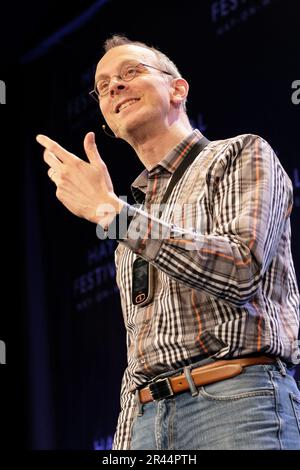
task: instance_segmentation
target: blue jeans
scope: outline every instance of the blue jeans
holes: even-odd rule
[[[300,394],[294,378],[285,372],[284,366],[279,367],[275,364],[269,365],[257,365],[244,368],[241,374],[232,378],[198,388],[199,394],[193,397],[189,391],[158,401],[146,403],[142,406],[143,414],[135,418],[132,431],[131,449],[156,450],[200,450],[204,449],[221,450],[277,450],[300,449]]]

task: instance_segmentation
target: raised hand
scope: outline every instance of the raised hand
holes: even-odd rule
[[[118,198],[114,192],[112,182],[106,166],[100,155],[95,142],[94,132],[90,132],[85,135],[84,144],[85,152],[88,158],[89,162],[84,161],[65,149],[56,142],[45,135],[37,134],[36,141],[45,147],[44,154],[44,160],[49,166],[48,174],[51,179],[57,186],[56,193],[57,198],[74,214],[95,223],[99,223],[104,226],[110,223],[116,213],[119,213],[124,203]]]

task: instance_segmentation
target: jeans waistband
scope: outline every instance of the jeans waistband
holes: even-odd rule
[[[197,387],[198,387],[231,378],[241,373],[244,367],[262,364],[274,364],[278,362],[278,358],[263,356],[242,357],[233,359],[221,360],[207,363],[198,367],[196,363],[193,368],[189,367],[184,368],[182,373],[169,375],[164,377],[160,376],[157,377],[138,392],[138,397],[141,404],[156,400],[160,400],[190,390],[194,394],[198,394]],[[280,369],[283,374],[286,373],[284,367],[280,360]]]

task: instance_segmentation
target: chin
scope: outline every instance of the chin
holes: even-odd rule
[[[157,117],[152,114],[143,112],[145,113],[136,113],[132,116],[128,116],[128,119],[124,120],[124,124],[120,127],[126,134],[141,130],[141,128],[145,128],[150,124],[154,122],[157,118]]]

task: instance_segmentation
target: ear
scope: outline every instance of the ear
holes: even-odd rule
[[[171,102],[176,106],[180,105],[184,101],[188,94],[189,89],[189,85],[187,81],[185,79],[181,78],[177,78],[173,79],[170,92],[171,92]]]

